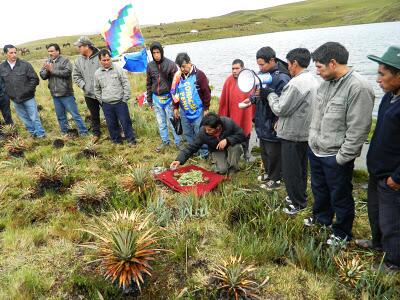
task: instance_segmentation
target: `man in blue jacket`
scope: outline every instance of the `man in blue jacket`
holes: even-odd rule
[[[272,77],[272,83],[265,87],[261,87],[256,91],[255,95],[251,97],[250,101],[256,105],[255,117],[254,118],[256,132],[260,142],[261,156],[265,171],[258,178],[259,181],[264,182],[260,187],[270,190],[279,188],[281,184],[281,144],[276,132],[275,128],[278,118],[271,109],[268,102],[268,95],[273,91],[276,95],[280,96],[284,87],[290,80],[290,76],[286,63],[276,57],[275,51],[270,47],[263,47],[256,52],[257,63],[259,67],[260,73],[270,73]]]
[[[368,213],[372,235],[372,240],[356,240],[356,244],[364,248],[383,250],[385,254],[383,266],[385,270],[400,271],[400,47],[390,46],[381,58],[374,55],[368,55],[369,59],[379,63],[377,82],[385,93],[379,107],[377,123],[367,156],[367,165],[369,173],[368,198]]]

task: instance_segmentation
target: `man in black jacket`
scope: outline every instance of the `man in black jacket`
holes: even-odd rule
[[[379,108],[377,123],[367,156],[367,165],[369,173],[368,196],[368,214],[372,236],[372,240],[355,240],[356,244],[364,248],[383,250],[386,253],[384,258],[383,269],[391,271],[400,271],[400,47],[391,46],[381,58],[374,55],[368,55],[368,58],[379,63],[377,82],[386,94],[381,101]]]
[[[52,95],[58,122],[61,130],[62,134],[68,134],[69,126],[66,112],[69,112],[73,118],[81,135],[87,135],[88,131],[79,113],[75,99],[72,84],[72,65],[68,58],[66,58],[60,55],[60,48],[58,44],[50,44],[46,46],[50,57],[46,62],[39,73],[41,78],[44,80],[48,80],[48,86]]]
[[[170,168],[175,169],[180,165],[182,165],[194,154],[200,149],[203,144],[206,144],[210,153],[213,164],[215,164],[215,171],[221,174],[225,174],[229,172],[234,172],[238,170],[238,163],[243,152],[242,143],[246,141],[246,138],[243,131],[232,119],[225,117],[220,117],[214,113],[209,113],[203,117],[200,130],[193,142],[180,152],[176,160],[171,163]]]
[[[181,147],[181,138],[175,131],[170,121],[173,117],[172,100],[170,93],[172,81],[177,68],[176,64],[164,56],[164,52],[161,44],[157,42],[153,42],[150,47],[150,51],[154,60],[147,65],[147,100],[150,106],[154,107],[156,117],[159,127],[159,131],[162,142],[156,149],[158,153],[170,144],[168,129],[168,123],[172,130],[175,145],[179,148]]]
[[[278,118],[272,111],[268,102],[268,95],[270,91],[280,96],[284,87],[290,80],[290,76],[286,63],[276,57],[275,51],[270,47],[262,47],[257,51],[256,56],[258,66],[261,74],[269,72],[272,77],[272,82],[268,85],[259,87],[254,96],[250,97],[251,102],[256,104],[256,109],[254,119],[256,132],[260,142],[261,156],[264,168],[264,174],[258,175],[258,180],[265,183],[261,184],[261,187],[270,190],[279,188],[281,184],[281,143],[277,136],[275,128]]]
[[[23,60],[17,59],[17,54],[16,47],[12,45],[6,45],[3,49],[7,59],[0,66],[0,76],[4,81],[6,93],[13,102],[17,114],[29,132],[33,137],[42,138],[45,136],[45,131],[41,123],[37,108],[35,97],[36,86],[39,84],[39,79],[31,64]]]
[[[2,113],[4,119],[4,123],[7,124],[13,124],[13,119],[12,121],[10,106],[10,102],[9,98],[5,92],[4,82],[1,76],[0,78],[0,110]]]

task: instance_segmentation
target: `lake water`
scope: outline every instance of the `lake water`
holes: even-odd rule
[[[246,67],[258,70],[256,63],[255,55],[258,49],[264,46],[271,46],[276,52],[278,58],[285,59],[287,52],[294,48],[301,47],[307,47],[311,52],[324,43],[330,41],[339,42],[345,46],[350,54],[349,65],[366,77],[375,91],[376,97],[374,115],[376,115],[380,97],[384,94],[375,81],[377,68],[377,64],[365,58],[369,54],[382,55],[389,45],[400,45],[400,22],[391,22],[383,23],[347,26],[302,30],[279,32],[232,38],[171,45],[165,46],[165,56],[173,60],[178,52],[187,52],[196,66],[205,72],[212,86],[214,86],[213,94],[219,96],[225,79],[230,74],[232,61],[237,58],[243,59]],[[315,73],[315,69],[312,62],[309,68]]]

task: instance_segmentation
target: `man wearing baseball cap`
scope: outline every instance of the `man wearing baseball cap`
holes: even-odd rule
[[[384,54],[380,57],[373,55],[368,55],[369,59],[379,64],[377,82],[385,93],[380,103],[376,128],[372,138],[367,157],[367,165],[369,173],[368,198],[368,213],[372,235],[372,240],[356,240],[356,244],[361,247],[365,248],[382,250],[386,253],[382,267],[385,271],[394,271],[398,272],[400,269],[400,47],[396,46],[390,46]]]
[[[101,134],[100,129],[100,103],[96,98],[94,92],[94,75],[96,71],[100,66],[98,56],[99,50],[95,48],[91,40],[87,36],[82,36],[73,44],[78,48],[80,55],[75,61],[75,65],[73,75],[74,82],[83,90],[86,104],[90,112],[91,120],[91,129],[94,136],[94,142],[99,139]]]

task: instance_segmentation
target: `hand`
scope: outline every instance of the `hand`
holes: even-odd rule
[[[397,183],[393,181],[392,177],[388,177],[386,181],[386,183],[391,189],[396,190],[394,191],[400,190],[400,184]]]
[[[174,118],[176,119],[180,118],[179,111],[178,109],[174,109]]]
[[[203,112],[203,116],[206,116],[209,112],[209,110],[204,110]]]
[[[257,98],[258,97],[260,96],[260,89],[256,89],[256,90],[254,94]]]
[[[172,170],[176,170],[177,168],[180,164],[180,162],[178,161],[173,161],[170,166],[171,171]]]
[[[275,122],[273,126],[274,131],[277,132],[278,122]]]
[[[45,63],[44,67],[48,72],[52,72],[53,68],[53,64],[51,63],[47,63],[49,62]]]
[[[227,140],[226,139],[222,139],[224,140],[221,140],[218,144],[216,148],[218,150],[224,150],[227,144]]]

